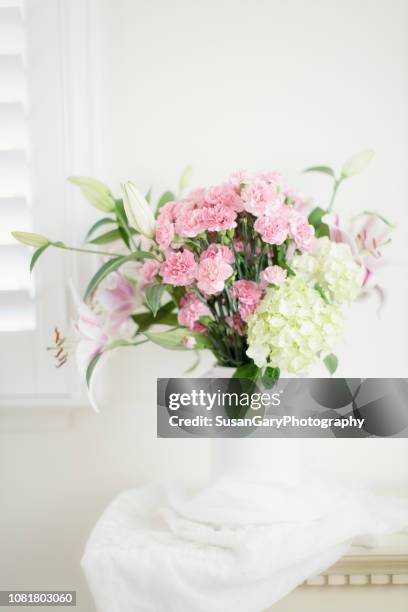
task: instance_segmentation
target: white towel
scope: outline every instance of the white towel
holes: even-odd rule
[[[408,499],[381,497],[322,484],[289,485],[252,483],[225,477],[203,490],[200,494],[190,497],[185,492],[153,485],[125,492],[112,502],[96,525],[88,541],[82,564],[99,612],[262,612],[305,580],[329,567],[346,552],[352,542],[374,545],[381,536],[404,529],[408,526]]]

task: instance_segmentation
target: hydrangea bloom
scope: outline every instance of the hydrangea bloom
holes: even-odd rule
[[[259,306],[249,320],[248,329],[248,346],[247,355],[252,358],[258,367],[271,366],[293,374],[298,374],[306,370],[321,356],[330,352],[340,337],[343,326],[342,314],[338,306],[327,303],[315,289],[309,285],[306,279],[300,276],[290,278],[278,288],[267,288]]]
[[[363,278],[362,268],[354,260],[350,248],[347,244],[332,242],[327,236],[315,240],[312,252],[294,256],[292,264],[293,269],[306,277],[311,283],[319,286],[331,301],[338,304],[350,303],[355,300],[361,289]]]

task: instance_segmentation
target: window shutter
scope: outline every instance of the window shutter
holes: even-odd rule
[[[30,231],[32,219],[30,209],[30,161],[28,117],[29,113],[29,101],[27,87],[27,63],[23,8],[21,2],[11,0],[0,2],[0,192],[0,331],[16,331],[31,330],[35,328],[34,287],[28,269],[31,254],[28,248],[15,243],[10,233],[14,229]]]
[[[92,175],[90,125],[90,59],[89,38],[90,10],[87,0],[0,0],[0,416],[17,407],[78,405],[82,400],[74,359],[68,361],[67,367],[56,369],[52,354],[45,348],[53,343],[53,330],[56,326],[66,335],[70,335],[73,313],[70,303],[67,282],[70,278],[76,286],[84,286],[80,279],[88,264],[69,253],[50,249],[44,254],[30,277],[28,266],[33,250],[16,242],[10,234],[12,230],[32,231],[73,244],[82,240],[85,229],[84,206],[79,196],[66,180],[67,176],[80,173]]]

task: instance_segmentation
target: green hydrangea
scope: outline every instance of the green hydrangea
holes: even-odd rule
[[[310,283],[318,286],[332,303],[341,304],[348,304],[355,300],[361,289],[362,281],[362,268],[355,262],[349,246],[343,243],[332,242],[327,236],[316,240],[313,252],[294,256],[292,264],[293,269],[304,276]]]
[[[258,367],[271,366],[293,374],[298,374],[306,370],[322,355],[329,353],[340,338],[343,328],[343,316],[338,306],[327,302],[301,275],[290,278],[278,288],[269,287],[248,325],[248,356],[252,358]]]

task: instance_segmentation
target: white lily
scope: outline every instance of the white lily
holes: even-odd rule
[[[153,238],[155,231],[155,220],[153,212],[149,204],[143,195],[132,182],[128,182],[122,185],[123,195],[123,201],[125,210],[130,226],[148,238]]]

